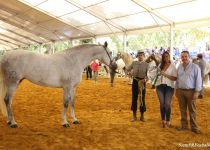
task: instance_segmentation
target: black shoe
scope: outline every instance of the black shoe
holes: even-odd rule
[[[144,117],[140,117],[140,121],[145,122],[145,121]]]
[[[141,113],[140,120],[140,121],[145,122],[144,115],[144,113]]]

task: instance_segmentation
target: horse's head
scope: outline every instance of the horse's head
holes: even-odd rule
[[[104,50],[104,54],[101,59],[100,61],[108,66],[110,66],[112,63],[112,53],[109,49],[108,47],[108,43],[106,41],[103,46],[102,44],[102,46]]]
[[[124,52],[120,53],[122,52],[119,52],[116,57],[114,57],[112,64],[112,68],[110,72],[111,80],[111,84],[113,87],[115,75],[116,73],[120,73],[115,70],[119,69],[123,69],[126,76],[127,75],[130,73],[126,70],[126,66],[130,65],[133,61],[133,59],[131,55],[131,54]]]
[[[105,51],[105,54],[101,61],[108,66],[109,66],[109,67],[112,71],[113,69],[116,70],[116,66],[117,68],[115,60],[112,58],[112,53],[109,49],[108,47],[108,43],[106,41],[103,46]]]
[[[160,56],[158,55],[153,54],[149,56],[148,56],[146,60],[144,60],[148,63],[153,62],[151,61],[155,61],[156,65],[157,66],[158,66],[161,60]]]
[[[105,50],[105,54],[101,61],[103,62],[101,63],[107,64],[105,65],[109,66],[110,71],[111,83],[111,87],[114,79],[115,72],[116,74],[117,65],[114,59],[112,59],[112,53],[108,48],[108,44],[106,41],[103,46],[104,50]]]

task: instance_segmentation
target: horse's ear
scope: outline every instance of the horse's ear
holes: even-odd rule
[[[106,49],[108,45],[107,40],[106,42],[105,40],[104,46]]]

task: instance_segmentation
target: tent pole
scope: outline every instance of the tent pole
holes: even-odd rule
[[[124,32],[123,37],[123,52],[127,52],[127,45],[128,47],[127,42],[127,36],[126,32]]]
[[[174,43],[174,25],[172,25],[174,24],[170,25],[170,59],[173,60],[174,50],[173,51]]]

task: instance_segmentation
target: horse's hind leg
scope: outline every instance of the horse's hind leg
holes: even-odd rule
[[[11,128],[15,128],[17,127],[17,123],[16,123],[12,112],[11,105],[12,101],[12,97],[18,85],[19,84],[11,84],[13,85],[9,85],[8,88],[6,95],[4,99],[6,106],[8,118],[8,124],[9,124]]]

